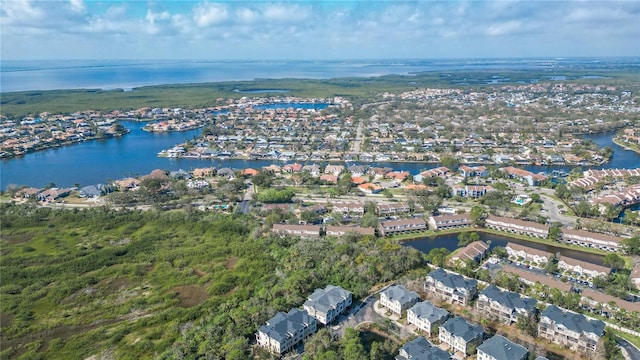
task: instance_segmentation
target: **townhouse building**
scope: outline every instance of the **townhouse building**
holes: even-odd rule
[[[476,304],[476,308],[480,313],[489,318],[493,318],[508,324],[514,323],[518,320],[518,316],[522,315],[527,317],[536,312],[536,308],[537,300],[527,297],[522,296],[517,293],[502,290],[494,285],[491,285],[480,292]]]
[[[383,216],[399,214],[405,214],[411,212],[411,208],[406,203],[400,202],[398,203],[379,204],[377,207],[377,211],[379,216]]]
[[[592,320],[588,319],[583,315],[568,311],[564,311],[554,305],[549,305],[541,314],[538,326],[538,336],[560,345],[567,347],[572,350],[587,353],[594,353],[597,349],[599,339],[604,335],[605,323],[599,320]]]
[[[545,266],[553,255],[552,253],[521,245],[512,242],[508,242],[505,248],[510,259],[516,261],[528,261],[535,267],[541,267]]]
[[[418,360],[422,359],[435,360],[447,360],[452,359],[452,356],[447,352],[432,344],[423,337],[419,337],[407,343],[402,347],[400,348],[399,353],[395,358],[395,360]]]
[[[569,271],[592,278],[600,276],[607,276],[611,271],[611,269],[605,266],[594,264],[584,261],[572,258],[565,256],[559,256],[558,261],[558,269],[565,271]]]
[[[549,226],[529,221],[525,221],[517,219],[489,215],[485,222],[486,227],[502,231],[524,235],[541,238],[547,238],[549,233]]]
[[[420,218],[412,218],[410,219],[403,219],[397,220],[381,221],[379,225],[379,234],[382,236],[391,235],[401,233],[416,231],[422,231],[427,229],[427,225],[426,221]]]
[[[339,202],[333,204],[332,208],[332,212],[347,214],[364,214],[365,210],[365,207],[363,203],[349,202]]]
[[[310,316],[305,311],[295,308],[288,313],[279,312],[273,317],[267,321],[265,325],[261,326],[256,334],[257,344],[273,353],[280,354],[288,352],[296,345],[317,331],[317,324],[316,319]]]
[[[470,344],[478,345],[482,342],[484,335],[484,329],[479,325],[473,325],[469,323],[462,317],[456,316],[447,320],[444,324],[439,327],[439,340],[448,345],[449,348],[455,351],[460,352],[466,355],[470,355]]]
[[[449,312],[447,310],[434,306],[430,301],[423,301],[417,303],[407,311],[407,320],[409,324],[413,324],[419,329],[427,333],[429,337],[432,336],[432,333],[436,326],[438,326],[446,321],[449,316]]]
[[[438,268],[427,275],[424,287],[426,291],[437,296],[450,303],[454,304],[467,305],[477,292],[477,280],[473,279],[468,279],[458,274],[448,272],[441,268]]]
[[[316,289],[308,298],[303,305],[304,310],[311,316],[315,318],[319,322],[325,325],[332,322],[334,320],[352,304],[352,293],[340,287],[331,285],[327,285],[325,289]]]
[[[523,346],[513,343],[503,336],[495,335],[494,336],[482,343],[477,349],[477,360],[523,360],[527,358],[528,350]]]
[[[407,310],[421,300],[416,292],[407,290],[406,288],[401,285],[394,285],[389,287],[380,293],[380,305],[385,307],[397,314],[401,315],[403,311]]]
[[[430,228],[434,230],[442,230],[468,227],[472,225],[472,222],[468,214],[463,214],[441,215],[435,216],[431,216],[428,221]]]
[[[613,252],[620,251],[621,245],[623,238],[611,235],[596,233],[583,230],[564,228],[562,230],[561,240],[564,242],[581,246],[595,248]]]
[[[284,235],[289,235],[305,237],[320,237],[320,227],[316,225],[312,225],[280,224],[273,224],[272,232]]]
[[[451,188],[451,192],[452,196],[457,196],[471,198],[477,198],[481,197],[485,195],[489,192],[494,190],[493,186],[485,185],[456,185]]]
[[[449,263],[454,264],[458,263],[458,265],[462,264],[462,265],[466,266],[467,261],[480,261],[484,255],[489,249],[489,245],[482,241],[474,241],[463,248],[457,251],[454,255],[449,258]]]

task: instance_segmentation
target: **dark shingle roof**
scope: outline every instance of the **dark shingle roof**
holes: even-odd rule
[[[400,285],[391,286],[382,292],[391,300],[396,300],[400,302],[400,304],[405,304],[410,302],[419,300],[419,296],[416,292],[407,290],[407,289]]]
[[[261,326],[259,330],[267,335],[281,343],[285,341],[287,337],[291,337],[297,332],[315,321],[315,319],[310,316],[305,312],[300,310],[301,309],[294,308],[287,314],[279,311],[274,317],[267,321],[266,325]]]
[[[480,345],[477,350],[489,355],[498,360],[520,360],[524,358],[529,351],[524,347],[514,343],[499,335],[495,335]]]
[[[557,324],[561,324],[568,329],[576,332],[593,333],[601,337],[604,333],[605,323],[600,320],[589,320],[583,315],[567,311],[563,311],[559,308],[553,305],[549,305],[541,314],[541,317],[547,317]]]
[[[431,344],[423,337],[419,337],[412,341],[407,343],[402,347],[399,355],[394,358],[397,360],[447,360],[451,358],[451,355],[445,351]],[[404,356],[405,353],[408,356]]]
[[[481,292],[481,295],[485,295],[490,299],[497,302],[502,305],[508,308],[513,309],[524,309],[528,311],[533,311],[537,303],[537,300],[527,297],[521,297],[520,294],[508,291],[503,291],[493,285],[491,285]]]
[[[425,319],[432,323],[435,321],[443,319],[448,317],[449,313],[447,310],[434,306],[430,301],[424,301],[416,304],[409,310],[415,314],[420,318]]]
[[[442,326],[445,330],[456,337],[460,337],[466,341],[469,341],[476,338],[484,333],[483,328],[479,325],[473,325],[468,323],[464,318],[460,317],[453,317],[446,321]]]
[[[462,276],[458,274],[449,273],[442,269],[442,267],[430,272],[428,276],[450,288],[462,288],[470,290],[477,287],[477,280],[473,279],[466,279]]]

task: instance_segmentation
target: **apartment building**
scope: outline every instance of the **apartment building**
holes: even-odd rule
[[[552,342],[569,348],[574,351],[578,351],[586,353],[592,353],[596,351],[599,339],[604,335],[605,323],[599,320],[592,320],[588,319],[583,315],[563,310],[553,305],[549,305],[541,314],[538,326],[538,336],[546,339]]]
[[[266,322],[266,324],[260,327],[256,335],[258,345],[267,349],[272,353],[281,354],[288,352],[296,345],[317,331],[317,324],[316,319],[310,316],[304,311],[294,308],[288,313],[279,312],[273,317]]]
[[[512,218],[500,217],[489,215],[485,222],[487,227],[498,230],[508,232],[540,238],[547,238],[549,233],[549,226],[547,225],[539,224],[535,222],[521,220]]]
[[[331,285],[327,285],[326,289],[318,289],[311,294],[303,306],[304,310],[311,316],[321,323],[325,325],[332,322],[334,320],[352,304],[352,293],[340,287]]]
[[[477,281],[474,279],[468,279],[458,274],[448,272],[441,268],[438,268],[427,275],[424,287],[426,291],[439,297],[450,303],[463,305],[467,305],[477,292]]]
[[[449,316],[449,312],[447,310],[434,306],[429,300],[417,303],[407,311],[407,320],[409,324],[413,324],[419,329],[425,332],[430,336],[432,336],[432,332],[436,326],[438,326],[446,321]]]
[[[508,324],[518,321],[518,316],[523,315],[527,317],[536,311],[537,300],[528,297],[524,297],[517,293],[508,291],[504,291],[493,285],[491,285],[479,293],[476,305],[477,309],[480,313],[489,318],[494,318]]]

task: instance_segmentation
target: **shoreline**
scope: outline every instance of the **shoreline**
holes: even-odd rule
[[[627,146],[626,143],[626,142],[620,140],[614,136],[613,138],[612,136],[612,142],[626,150],[636,152],[634,153],[640,154],[640,148],[638,149],[631,147]]]
[[[604,256],[610,253],[606,251],[559,242],[555,242],[550,240],[503,232],[496,230],[481,228],[464,228],[460,229],[452,229],[436,232],[433,230],[429,230],[421,234],[409,234],[411,237],[406,238],[390,237],[390,239],[395,240],[402,244],[406,242],[421,240],[427,237],[435,237],[445,235],[459,234],[469,232],[476,232],[506,237],[524,241],[532,242],[562,248],[569,250],[573,250],[600,256]]]

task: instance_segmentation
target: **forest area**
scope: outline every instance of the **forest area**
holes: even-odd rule
[[[3,221],[0,233],[2,243],[0,300],[2,359],[55,359],[86,358],[92,355],[122,359],[178,359],[213,358],[238,359],[270,356],[252,345],[255,331],[277,312],[300,306],[315,289],[330,284],[341,286],[353,292],[357,298],[365,296],[375,284],[391,280],[424,267],[426,258],[417,250],[399,245],[387,239],[350,236],[317,240],[274,236],[252,216],[203,212],[118,210],[107,208],[62,210],[23,205],[2,204],[0,208]],[[341,357],[346,350],[365,356],[365,349],[354,335],[345,340],[326,344],[326,350]],[[381,349],[388,345],[378,344],[373,349]]]

